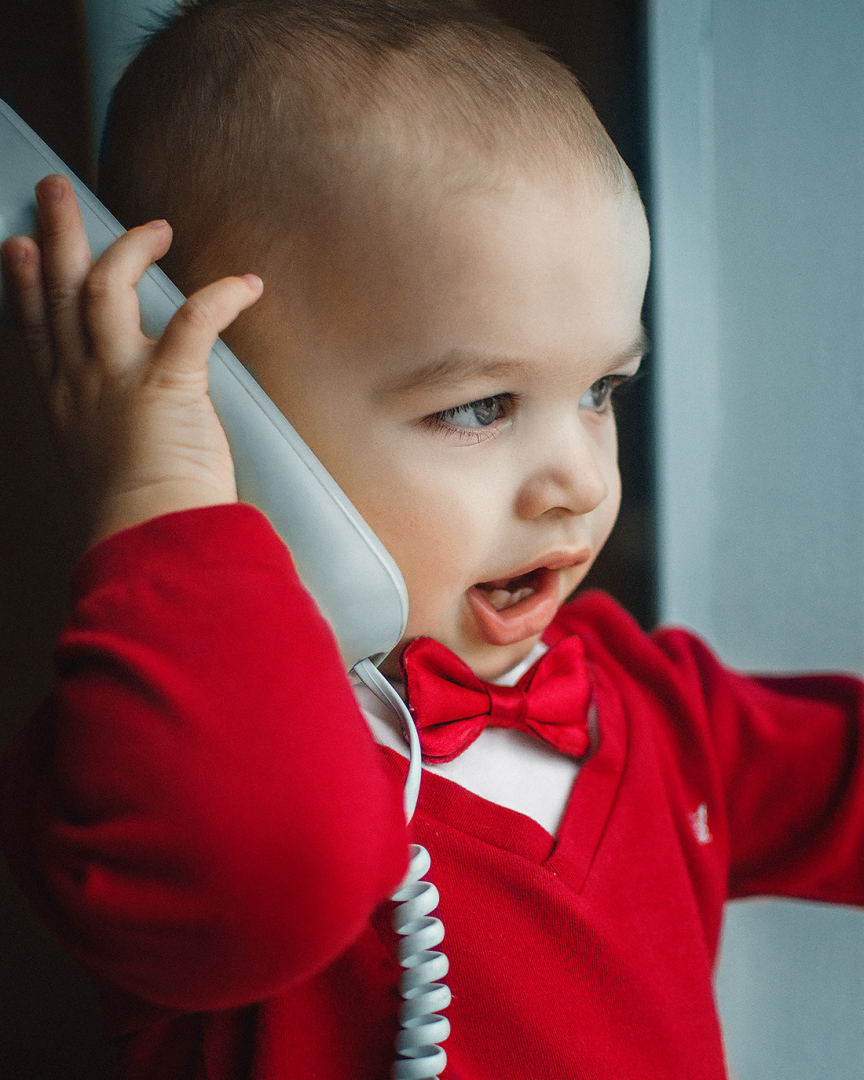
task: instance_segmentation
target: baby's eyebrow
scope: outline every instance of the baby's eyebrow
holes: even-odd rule
[[[398,394],[419,389],[423,390],[455,385],[478,377],[501,378],[532,369],[535,365],[527,361],[512,359],[496,358],[454,350],[445,356],[420,365],[406,373],[402,373],[383,388],[387,394]]]
[[[406,373],[402,373],[382,388],[386,394],[394,394],[452,386],[477,378],[503,378],[519,374],[528,374],[541,369],[541,365],[527,360],[484,356],[459,350],[454,350],[446,355],[420,365]],[[650,342],[644,327],[640,325],[639,331],[633,342],[610,359],[609,365],[610,369],[641,358],[650,350]]]

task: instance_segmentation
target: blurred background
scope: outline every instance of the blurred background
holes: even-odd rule
[[[864,5],[856,0],[491,0],[486,3],[572,66],[640,185],[652,225],[655,258],[646,319],[655,346],[646,377],[619,404],[625,503],[612,540],[591,575],[650,627],[659,620],[687,625],[706,637],[726,662],[742,668],[774,671],[825,668],[864,671],[864,198]],[[740,1080],[860,1080],[864,1073],[864,919],[858,911],[770,901],[730,905],[717,988],[731,1063]],[[0,316],[0,724],[4,740],[16,729],[50,683],[50,647],[65,608],[66,580],[80,543],[72,509],[14,328]],[[3,0],[0,10],[0,93],[88,183],[94,181],[96,148],[111,86],[154,15],[171,9],[174,0]],[[0,896],[0,1076],[16,1080],[108,1080],[112,1064],[99,1036],[98,1004],[88,981],[35,923],[7,877]]]

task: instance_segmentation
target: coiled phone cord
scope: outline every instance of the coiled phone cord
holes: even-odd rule
[[[439,904],[439,893],[432,883],[421,880],[429,870],[431,861],[428,851],[421,845],[411,844],[409,870],[391,899],[397,904],[393,914],[393,927],[402,938],[399,948],[399,961],[404,970],[400,980],[400,992],[404,1001],[399,1011],[401,1027],[396,1043],[398,1057],[393,1065],[392,1080],[432,1080],[440,1075],[446,1063],[446,1054],[439,1044],[450,1034],[450,1022],[438,1013],[451,1002],[451,991],[440,981],[448,973],[448,957],[434,948],[444,939],[444,925],[431,913]],[[420,744],[414,721],[404,702],[370,660],[364,658],[353,669],[362,682],[397,715],[409,746],[410,758],[409,769],[404,791],[404,807],[407,822],[411,822],[418,798],[422,768]]]

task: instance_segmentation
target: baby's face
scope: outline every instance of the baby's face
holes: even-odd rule
[[[497,677],[528,653],[598,554],[614,523],[620,498],[615,421],[608,395],[617,382],[636,371],[643,348],[640,315],[648,267],[648,233],[636,194],[590,193],[516,179],[506,190],[466,191],[412,199],[370,200],[363,229],[348,230],[336,253],[318,267],[318,279],[288,313],[272,300],[281,283],[268,282],[271,304],[251,316],[229,340],[366,519],[401,568],[410,598],[406,639],[428,635],[447,645],[484,678]]]

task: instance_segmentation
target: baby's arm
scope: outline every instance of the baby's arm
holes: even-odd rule
[[[70,183],[55,175],[37,185],[41,247],[27,237],[16,237],[3,244],[3,266],[26,333],[29,353],[43,390],[57,443],[71,471],[93,542],[170,511],[236,501],[232,463],[226,439],[207,395],[206,362],[215,337],[261,294],[262,282],[254,276],[224,278],[196,292],[176,314],[159,340],[153,342],[142,333],[135,286],[150,263],[166,254],[173,236],[167,223],[156,221],[128,231],[93,264],[80,213]]]
[[[388,773],[354,702],[332,634],[294,573],[289,553],[260,513],[236,503],[230,455],[206,393],[206,359],[215,333],[257,296],[257,289],[234,277],[207,287],[187,303],[157,343],[140,334],[133,282],[168,247],[169,229],[143,227],[123,236],[92,268],[69,185],[40,185],[43,252],[25,238],[8,242],[3,253],[61,444],[91,516],[93,544],[75,574],[72,613],[57,648],[58,686],[8,754],[3,790],[5,849],[27,895],[75,955],[100,975],[150,1002],[188,1010],[225,1008],[260,999],[312,974],[347,947],[403,873],[407,848],[398,785]]]

